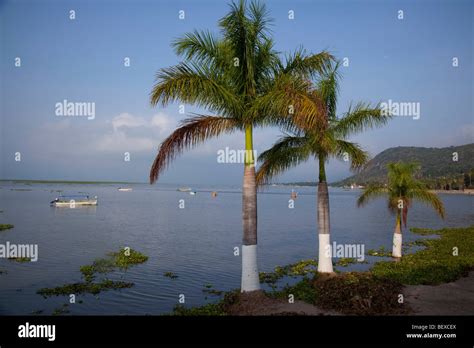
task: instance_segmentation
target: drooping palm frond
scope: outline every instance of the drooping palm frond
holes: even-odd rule
[[[173,159],[185,150],[192,148],[210,138],[218,136],[224,133],[230,133],[239,129],[239,125],[234,119],[225,117],[200,115],[183,120],[180,127],[175,130],[171,135],[162,142],[157,155],[150,170],[150,183],[154,183],[158,178],[159,174],[168,166]]]
[[[266,93],[256,98],[249,113],[253,115],[255,120],[258,125],[277,125],[289,131],[294,131],[296,128],[291,126],[297,126],[298,129],[307,128],[320,124],[325,114],[325,110],[320,100],[317,99],[317,95],[313,95],[308,91],[311,91],[311,84],[308,80],[289,74],[280,74],[273,80]]]
[[[385,187],[375,184],[371,184],[366,187],[363,192],[359,197],[357,201],[357,206],[362,206],[366,205],[369,201],[378,197],[381,197],[386,195],[388,191],[389,190]]]
[[[307,141],[304,137],[285,136],[278,141],[274,146],[260,155],[258,160],[264,163],[259,168],[256,175],[256,181],[258,186],[268,183],[270,179],[290,168],[306,161],[311,154],[311,150],[307,145]]]
[[[363,167],[367,162],[369,158],[369,154],[365,151],[362,148],[359,144],[347,141],[340,139],[336,139],[336,146],[334,151],[336,157],[345,161],[347,156],[351,163],[351,170],[357,170]]]
[[[429,192],[427,188],[421,184],[417,185],[410,191],[409,196],[411,199],[419,201],[431,207],[443,218],[445,217],[445,211],[444,206],[442,202],[435,193]]]

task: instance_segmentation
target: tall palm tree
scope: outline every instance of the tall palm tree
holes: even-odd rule
[[[413,200],[417,200],[430,206],[443,218],[445,213],[443,204],[436,194],[429,192],[428,188],[421,182],[415,179],[414,176],[418,168],[417,163],[408,163],[398,162],[398,163],[388,163],[388,184],[384,186],[376,184],[368,185],[360,196],[357,202],[358,206],[363,206],[370,200],[377,197],[384,196],[388,196],[388,207],[390,211],[396,214],[396,224],[393,239],[392,257],[399,258],[402,256],[402,223],[406,228],[408,210],[411,205]]]
[[[350,160],[352,169],[357,169],[367,162],[368,154],[356,143],[352,143],[347,139],[351,135],[363,131],[364,129],[385,124],[390,116],[381,114],[381,110],[378,106],[372,107],[366,103],[358,103],[339,118],[336,111],[338,92],[338,83],[339,79],[338,70],[339,64],[331,64],[322,73],[316,89],[308,91],[308,96],[314,103],[314,107],[318,109],[318,104],[322,100],[326,112],[322,122],[304,125],[293,126],[289,134],[283,137],[270,149],[261,154],[259,158],[262,162],[257,174],[257,181],[258,185],[266,183],[274,176],[312,157],[316,159],[319,165],[317,218],[319,238],[319,249],[318,272],[323,273],[333,273],[330,237],[330,220],[329,197],[325,166],[330,157],[346,160]]]
[[[197,114],[182,121],[181,125],[167,138],[162,142],[150,171],[150,182],[154,183],[162,172],[177,155],[211,138],[241,130],[245,135],[245,156],[242,198],[243,242],[242,251],[242,291],[254,291],[260,289],[257,264],[257,199],[255,177],[255,159],[253,153],[253,130],[254,126],[278,125],[290,123],[290,117],[285,112],[291,103],[305,110],[307,102],[305,91],[309,84],[308,79],[322,69],[332,56],[326,52],[314,55],[308,54],[302,49],[297,51],[283,62],[273,47],[273,42],[268,33],[269,20],[265,5],[254,1],[249,4],[242,0],[238,3],[232,3],[229,13],[219,21],[221,33],[220,38],[206,31],[194,31],[177,40],[173,44],[177,54],[183,57],[184,61],[172,67],[161,69],[157,75],[157,81],[151,93],[152,106],[160,103],[164,106],[175,101],[179,101],[207,109],[212,115]],[[305,118],[305,123],[321,118],[323,111],[311,108]],[[300,124],[304,120],[296,119]]]

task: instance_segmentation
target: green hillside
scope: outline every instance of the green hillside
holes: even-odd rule
[[[333,184],[333,186],[344,186],[353,184],[364,185],[370,182],[385,182],[387,171],[386,167],[388,163],[400,161],[409,162],[416,162],[420,164],[419,178],[426,182],[430,188],[443,189],[457,189],[474,185],[474,143],[465,145],[440,148],[403,147],[390,148],[380,153],[367,163],[365,168],[355,175]],[[457,162],[455,157],[457,152]]]

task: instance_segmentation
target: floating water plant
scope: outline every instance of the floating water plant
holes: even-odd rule
[[[367,255],[371,256],[384,257],[391,257],[392,253],[383,246],[378,249],[370,249],[367,251]]]
[[[129,288],[134,286],[134,283],[119,281],[114,281],[106,279],[98,283],[86,282],[76,283],[70,284],[66,284],[62,286],[51,288],[42,288],[36,292],[44,297],[65,295],[75,294],[79,294],[90,293],[95,295],[100,293],[102,291],[117,289]]]
[[[174,273],[172,272],[166,272],[165,271],[164,276],[169,278],[171,279],[175,279],[179,277]]]
[[[0,231],[11,229],[15,226],[14,225],[8,224],[0,224]]]
[[[104,279],[99,282],[93,282],[98,274],[104,274],[112,272],[117,269],[126,269],[131,266],[146,262],[149,257],[139,252],[129,248],[124,248],[118,252],[110,253],[108,258],[97,259],[90,265],[85,265],[79,268],[85,282],[66,284],[62,286],[53,288],[44,288],[37,291],[37,293],[45,297],[52,296],[89,293],[96,295],[102,291],[114,289],[131,288],[135,283],[117,281],[113,281],[108,279]]]
[[[9,260],[21,263],[30,262],[31,260],[31,258],[27,257],[11,257],[7,259]]]

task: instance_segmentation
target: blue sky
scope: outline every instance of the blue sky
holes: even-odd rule
[[[196,29],[218,31],[217,22],[228,10],[228,1],[193,0],[157,1],[0,1],[1,96],[1,179],[127,180],[145,182],[158,145],[186,115],[178,114],[178,104],[152,108],[149,103],[149,96],[157,70],[180,62],[170,46],[172,40]],[[339,58],[348,57],[350,66],[342,68],[342,80],[338,111],[342,114],[352,102],[365,101],[374,103],[387,100],[420,103],[421,118],[397,117],[385,127],[352,137],[373,155],[392,146],[415,146],[440,147],[474,142],[473,83],[473,2],[459,0],[427,1],[341,1],[278,0],[266,2],[273,21],[272,30],[278,52],[289,52],[301,46],[312,52],[328,49]],[[217,151],[226,147],[242,149],[243,135],[236,133],[209,142],[179,157],[161,179],[164,183],[240,184],[243,169],[240,164],[217,164]],[[55,104],[65,99],[72,102],[95,102],[96,114],[93,120],[82,117],[59,117],[55,115]],[[279,181],[316,180],[316,165],[311,161],[284,174]],[[268,148],[280,135],[277,129],[256,130],[255,143],[258,153]],[[347,176],[349,171],[345,163],[332,161],[327,170],[330,182]],[[201,111],[190,105],[186,105],[186,113]],[[76,19],[69,20],[69,10],[75,10]],[[178,19],[179,10],[185,10],[185,20]],[[130,57],[130,67],[124,67],[124,57]],[[452,67],[453,56],[458,58],[459,67]],[[296,14],[294,20],[287,19],[290,9]],[[15,67],[15,57],[21,58],[21,67]],[[130,162],[124,161],[124,152],[130,152]],[[403,20],[398,19],[398,10],[403,10]],[[16,152],[21,153],[21,161],[15,161]]]

